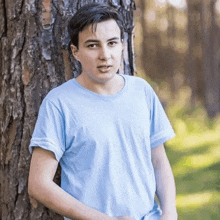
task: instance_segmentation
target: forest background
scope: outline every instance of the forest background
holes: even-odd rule
[[[219,115],[220,111],[220,0],[136,0],[136,10],[134,13],[134,21],[135,25],[134,34],[136,73],[149,81],[156,91],[165,107],[176,133],[176,137],[168,142],[166,146],[167,153],[174,173],[177,189],[177,204],[179,220],[215,220],[219,219],[220,213],[220,119]]]

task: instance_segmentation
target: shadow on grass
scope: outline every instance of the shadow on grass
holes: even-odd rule
[[[166,147],[166,151],[172,167],[173,169],[176,184],[177,192],[177,205],[179,220],[216,220],[220,219],[220,150],[220,145],[219,141],[213,140],[215,141],[203,145],[190,148],[188,146],[185,150],[182,146],[181,148],[175,147],[178,143],[172,143],[169,147],[169,141]]]

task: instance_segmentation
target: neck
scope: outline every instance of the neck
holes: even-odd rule
[[[99,83],[94,81],[91,83],[91,80],[86,79],[88,78],[83,77],[83,75],[79,75],[76,79],[77,82],[82,86],[89,90],[101,95],[113,95],[118,93],[124,86],[124,81],[123,77],[119,76],[120,75],[115,75],[112,79],[107,81],[108,82],[103,82]]]

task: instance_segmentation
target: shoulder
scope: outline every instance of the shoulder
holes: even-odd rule
[[[124,75],[123,75],[128,85],[128,87],[134,91],[141,92],[141,91],[147,94],[151,94],[152,95],[153,90],[150,84],[144,79],[138,76]]]
[[[67,103],[72,102],[72,97],[75,97],[71,94],[77,94],[77,92],[73,91],[76,89],[72,80],[70,80],[50,90],[49,92],[43,100],[41,104],[41,109],[56,109],[60,111],[61,113],[64,109],[64,105],[65,107]]]
[[[138,76],[126,75],[122,75],[125,77],[126,81],[132,84],[141,86],[145,87],[149,87],[149,88],[151,87],[149,83],[144,79]]]
[[[67,97],[73,92],[75,88],[74,87],[73,79],[71,80],[70,80],[62,84],[57,87],[54,88],[46,95],[45,100],[47,100],[55,103],[59,100],[62,100],[66,98],[64,97]]]

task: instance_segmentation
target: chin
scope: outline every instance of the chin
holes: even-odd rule
[[[116,73],[103,73],[98,75],[100,76],[96,79],[100,82],[103,83],[105,83],[113,79],[116,75]]]

